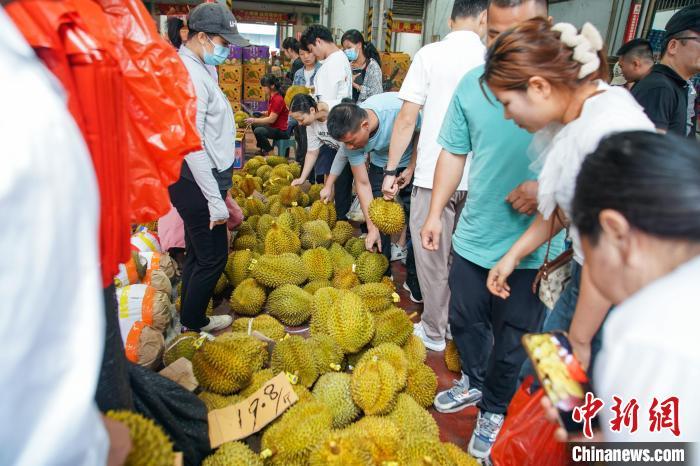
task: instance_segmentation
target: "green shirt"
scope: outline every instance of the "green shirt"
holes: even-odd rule
[[[506,200],[507,195],[524,181],[537,179],[537,175],[529,169],[530,161],[526,152],[533,136],[509,120],[505,120],[503,107],[484,84],[484,89],[488,95],[487,99],[479,83],[479,78],[483,73],[483,65],[469,72],[458,85],[443,122],[438,142],[446,150],[456,155],[467,155],[473,153],[468,180],[469,189],[466,202],[453,237],[453,249],[462,257],[484,268],[491,269],[529,227],[535,217],[518,213]],[[532,254],[523,259],[518,268],[535,269],[542,265],[546,249],[546,244]],[[551,242],[550,260],[560,254],[564,245],[561,235]]]

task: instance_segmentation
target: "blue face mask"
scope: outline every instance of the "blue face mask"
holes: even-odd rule
[[[229,47],[216,44],[209,37],[208,39],[214,47],[213,53],[208,52],[204,48],[204,53],[203,60],[205,64],[210,65],[217,66],[222,64],[228,58],[230,51]]]
[[[358,57],[358,53],[356,49],[354,48],[348,48],[350,49],[345,49],[344,52],[347,57],[350,61],[356,61]]]

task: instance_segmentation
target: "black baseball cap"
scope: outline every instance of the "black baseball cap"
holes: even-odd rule
[[[220,3],[202,3],[191,10],[188,16],[188,28],[195,31],[210,34],[219,35],[232,45],[240,46],[244,47],[250,45],[249,41],[239,34],[237,27],[237,23],[233,13]]]
[[[700,5],[692,5],[684,8],[675,13],[668,22],[666,26],[666,31],[667,37],[671,36],[686,30],[691,30],[700,33]]]

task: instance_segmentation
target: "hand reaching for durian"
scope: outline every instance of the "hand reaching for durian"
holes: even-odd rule
[[[320,200],[324,202],[328,202],[332,199],[333,195],[333,187],[332,185],[330,186],[324,186],[324,188],[320,191],[319,196],[320,196]]]
[[[299,186],[303,184],[306,180],[301,178],[296,178],[291,182],[291,186]]]
[[[382,252],[381,238],[380,233],[377,227],[373,225],[368,225],[368,231],[367,235],[365,239],[365,246],[368,251],[375,251],[375,246],[377,252]]]
[[[414,171],[414,167],[409,165],[398,177],[396,181],[399,190],[403,189],[411,183],[413,176]]]
[[[384,199],[389,200],[393,200],[399,189],[397,182],[397,176],[388,175],[384,177],[382,188],[382,192],[384,196]]]

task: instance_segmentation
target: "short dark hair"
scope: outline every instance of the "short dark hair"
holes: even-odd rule
[[[489,0],[488,6],[495,6],[501,8],[511,8],[519,6],[526,4],[530,2],[534,2],[539,5],[544,7],[546,10],[548,7],[548,0]]]
[[[622,214],[633,228],[663,239],[676,239],[700,242],[700,148],[697,143],[687,138],[671,134],[662,135],[655,132],[635,131],[615,134],[604,138],[595,151],[585,158],[578,176],[572,206],[573,214],[572,219],[580,234],[587,237],[593,244],[597,243],[601,230],[599,219],[601,212],[606,209],[612,209]]]
[[[327,121],[327,126],[329,134],[336,140],[341,140],[346,134],[356,132],[360,127],[363,120],[367,119],[368,115],[366,111],[355,103],[340,103],[334,107],[330,112]]]
[[[180,30],[184,27],[184,23],[181,18],[173,17],[169,17],[167,20],[167,31],[168,37],[172,45],[177,49],[179,49],[182,43],[182,40],[180,34]]]
[[[281,82],[279,78],[272,74],[268,73],[261,78],[260,83],[262,86],[269,87],[273,87],[276,89],[275,90],[279,91],[281,87]]]
[[[617,57],[625,57],[645,59],[653,62],[653,52],[651,44],[648,40],[639,38],[628,41],[620,47],[617,52]]]
[[[294,52],[299,53],[300,47],[299,41],[296,38],[292,37],[288,37],[283,41],[282,45],[282,49],[292,49]]]
[[[465,18],[477,16],[488,7],[488,0],[454,0],[451,16],[453,22],[459,18]]]
[[[309,114],[311,107],[318,111],[318,105],[315,99],[311,96],[307,94],[296,94],[291,102],[289,110],[291,113],[295,113],[299,112],[305,114]]]
[[[306,51],[310,51],[307,45],[315,43],[316,40],[319,39],[325,42],[332,43],[334,42],[333,36],[330,30],[326,27],[322,25],[318,24],[313,24],[306,29],[302,34],[300,40],[300,47]]]

